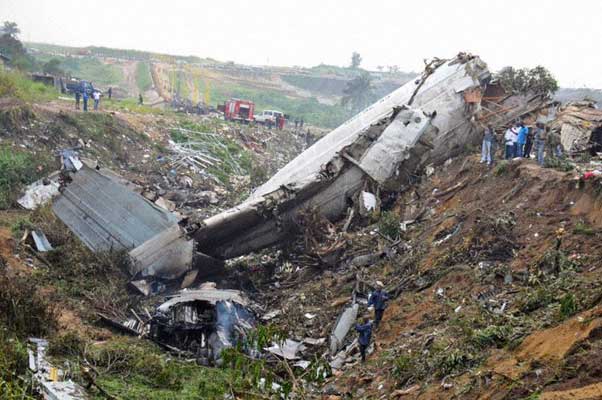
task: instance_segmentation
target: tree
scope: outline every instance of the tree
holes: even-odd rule
[[[390,65],[392,66],[388,66],[388,72],[392,74],[398,73],[400,69],[397,65]]]
[[[20,30],[15,22],[5,21],[4,20],[3,29],[4,35],[7,35],[11,37],[16,38],[20,32]]]
[[[379,72],[383,72],[384,68],[384,66],[380,65],[376,67]]]
[[[354,51],[352,54],[350,67],[353,69],[358,69],[362,61],[362,59],[361,55],[357,52]]]
[[[532,69],[525,68],[519,69],[509,66],[499,71],[496,75],[497,78],[507,92],[522,94],[531,93],[555,93],[558,89],[558,84],[556,80],[546,68],[542,66],[537,66]]]
[[[374,96],[371,77],[367,72],[363,72],[359,76],[348,82],[346,87],[343,91],[344,95],[341,100],[341,105],[350,109],[351,111],[356,112],[361,110],[367,106],[374,100]]]
[[[59,59],[53,58],[46,62],[43,66],[43,72],[47,74],[54,75],[63,75],[63,70],[60,68],[61,62]]]

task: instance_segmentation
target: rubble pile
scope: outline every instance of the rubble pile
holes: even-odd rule
[[[62,150],[60,171],[27,187],[18,204],[65,230],[65,239],[55,241],[55,231],[45,235],[38,222],[24,224],[21,249],[27,248],[30,264],[63,293],[69,266],[84,267],[87,261],[76,259],[64,264],[55,256],[81,242],[96,260],[119,252],[120,289],[131,289],[126,302],[111,298],[114,288],[68,287],[78,305],[88,313],[103,340],[119,333],[154,342],[174,359],[237,370],[248,384],[243,390],[230,383],[228,397],[339,398],[516,398],[568,392],[598,384],[596,370],[587,373],[589,348],[599,357],[602,287],[600,250],[602,176],[598,151],[598,110],[584,103],[558,107],[542,95],[505,95],[478,56],[462,53],[454,58],[429,62],[423,75],[392,93],[307,148],[303,133],[229,124],[210,116],[186,116],[192,120],[155,121],[161,136],[122,136],[141,150],[137,158],[116,153],[120,143],[101,135],[100,143]],[[549,123],[570,149],[570,155],[590,150],[588,159],[562,159],[570,168],[544,168],[528,159],[505,160],[491,168],[480,163],[468,145],[478,143],[483,125],[504,127],[518,117]],[[383,321],[373,330],[366,363],[361,361],[356,322],[372,317],[370,294],[379,286],[389,295]],[[90,162],[100,145],[108,153],[113,146],[115,157]],[[109,273],[116,264],[102,261],[95,263]],[[76,277],[92,285],[97,276]],[[70,130],[56,136],[69,142]]]

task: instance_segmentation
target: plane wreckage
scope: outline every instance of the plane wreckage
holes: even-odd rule
[[[259,188],[242,204],[203,221],[199,229],[192,233],[199,251],[216,259],[228,259],[270,246],[287,239],[296,233],[296,217],[302,210],[313,209],[322,217],[333,221],[344,215],[349,205],[357,201],[358,196],[367,182],[374,182],[384,188],[403,190],[420,169],[431,163],[440,163],[462,151],[466,143],[474,143],[478,138],[476,119],[480,111],[480,95],[484,92],[491,77],[486,65],[476,56],[461,54],[450,60],[435,60],[428,64],[424,73],[420,78],[406,84],[366,109],[328,134],[293,160]]]
[[[333,221],[342,217],[351,205],[359,203],[359,195],[368,187],[402,191],[430,164],[439,164],[463,151],[466,145],[478,143],[484,123],[499,127],[520,116],[540,109],[545,102],[545,95],[526,96],[506,95],[500,85],[494,81],[484,62],[477,56],[461,53],[452,59],[436,59],[428,63],[423,74],[370,106],[325,136],[298,156],[257,189],[240,205],[204,220],[195,222],[180,221],[171,213],[158,207],[130,189],[128,183],[108,171],[95,169],[78,161],[71,153],[63,157],[66,165],[73,169],[69,182],[62,185],[60,190],[39,184],[28,189],[22,204],[33,204],[52,195],[57,195],[52,209],[79,238],[94,251],[111,250],[128,250],[132,261],[130,268],[134,286],[146,294],[153,291],[151,282],[156,279],[177,279],[187,274],[185,281],[214,273],[222,268],[223,261],[283,242],[293,237],[299,230],[296,222],[301,214],[309,209],[313,210],[321,217]]]

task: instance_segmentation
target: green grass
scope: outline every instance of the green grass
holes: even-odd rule
[[[149,64],[145,62],[138,62],[136,70],[136,82],[137,86],[141,93],[143,93],[148,90],[152,87],[152,80],[150,72]]]
[[[115,65],[102,63],[98,58],[92,56],[80,57],[72,57],[44,55],[38,55],[36,58],[37,61],[42,63],[47,62],[50,58],[55,58],[61,61],[60,68],[75,77],[90,81],[94,84],[107,85],[119,85],[123,80],[123,74],[121,68]]]
[[[305,122],[318,126],[332,128],[339,125],[351,116],[349,112],[339,105],[332,106],[319,103],[317,99],[313,98],[297,99],[299,98],[291,98],[281,93],[276,91],[251,88],[233,84],[219,84],[215,83],[211,88],[211,95],[212,103],[220,104],[233,97],[252,100],[255,104],[256,113],[262,110],[269,109],[274,109],[279,110],[295,118],[303,118]],[[204,84],[203,87],[201,93],[204,93]]]
[[[19,196],[20,190],[23,186],[31,183],[43,176],[50,170],[51,160],[45,157],[35,155],[6,146],[0,148],[0,209],[6,209],[11,207]]]
[[[574,228],[573,231],[574,234],[578,234],[587,236],[591,236],[595,235],[595,233],[594,229],[590,226],[583,222],[579,222],[577,223],[576,223]]]
[[[38,82],[34,82],[23,74],[15,71],[7,71],[0,68],[0,98],[11,97],[19,99],[27,102],[45,100],[50,100],[58,97],[58,93],[54,88]]]

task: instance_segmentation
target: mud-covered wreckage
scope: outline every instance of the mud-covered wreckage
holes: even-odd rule
[[[485,64],[478,57],[462,53],[450,60],[437,59],[429,63],[421,77],[406,84],[366,109],[331,132],[297,157],[256,190],[247,200],[238,206],[203,221],[199,229],[191,235],[196,239],[198,251],[217,259],[228,259],[276,244],[295,234],[295,217],[303,210],[314,209],[323,217],[333,221],[344,215],[350,204],[357,203],[358,195],[368,181],[386,189],[402,190],[420,170],[430,163],[441,163],[462,151],[467,143],[477,143],[480,134],[477,120],[483,113],[487,122],[500,124],[534,106],[525,100],[516,102],[502,113],[484,111],[480,105],[491,76]]]
[[[127,250],[132,260],[130,270],[136,287],[146,294],[153,291],[150,282],[154,280],[172,280],[193,274],[199,279],[221,270],[224,260],[236,257],[285,241],[295,235],[298,230],[296,222],[299,213],[312,208],[322,217],[333,221],[344,215],[350,205],[357,204],[359,193],[368,186],[401,191],[429,164],[438,164],[460,153],[467,144],[479,142],[480,131],[485,123],[500,126],[541,107],[544,102],[542,96],[506,96],[499,84],[494,83],[485,63],[477,56],[461,53],[451,60],[436,59],[427,64],[422,76],[404,85],[335,129],[294,159],[260,187],[242,204],[202,221],[193,222],[183,221],[132,191],[124,181],[108,171],[99,171],[86,165],[73,174],[72,181],[64,187],[53,205],[54,211],[79,238],[94,251],[109,250]]]

